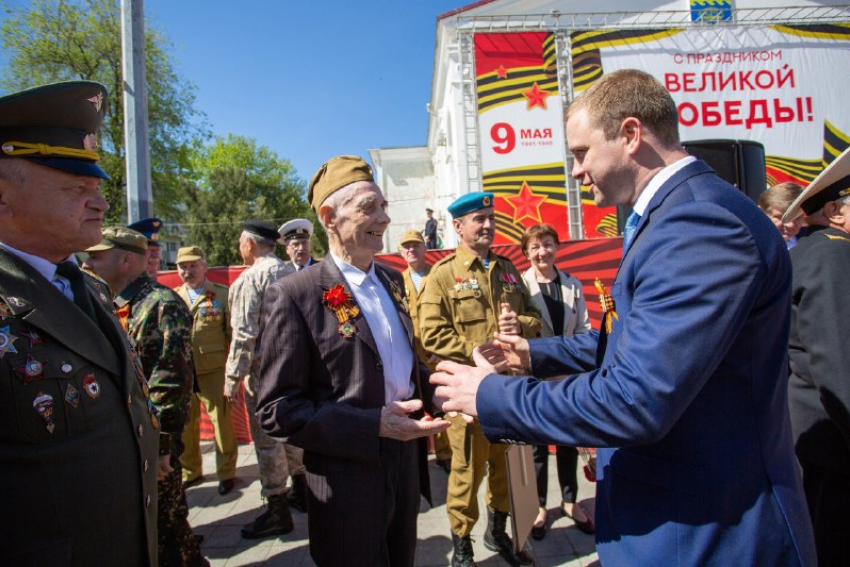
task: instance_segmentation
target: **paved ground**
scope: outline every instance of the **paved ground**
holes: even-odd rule
[[[236,488],[226,496],[218,496],[214,470],[214,455],[212,441],[203,442],[205,482],[187,491],[191,523],[197,533],[206,536],[201,550],[214,566],[257,565],[289,567],[314,566],[308,551],[306,515],[293,511],[295,530],[290,534],[258,540],[244,540],[240,534],[240,527],[254,519],[262,510],[256,461],[253,445],[240,445]],[[550,456],[549,529],[543,541],[531,541],[538,566],[599,566],[592,537],[576,529],[571,520],[561,516],[558,507],[560,499],[556,478],[554,456]],[[434,502],[433,509],[423,500],[418,526],[419,532],[416,560],[417,567],[448,566],[451,560],[452,546],[445,507],[446,475],[432,460],[429,468]],[[487,518],[478,521],[472,534],[477,565],[496,567],[509,564],[482,545]],[[592,509],[594,488],[580,473],[580,496],[585,507]],[[482,511],[484,490],[479,495]]]

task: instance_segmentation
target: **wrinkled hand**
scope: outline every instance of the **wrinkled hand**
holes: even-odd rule
[[[497,372],[504,373],[510,370],[521,372],[531,366],[528,340],[516,335],[508,335],[495,333],[495,340],[481,345],[475,349],[486,363],[495,368]],[[481,366],[476,359],[476,365]]]
[[[174,470],[170,463],[170,455],[161,455],[159,458],[159,464],[157,474],[157,480],[161,481],[165,480],[169,473],[173,472]]]
[[[379,436],[405,441],[438,433],[447,429],[451,424],[447,421],[426,416],[418,420],[411,419],[407,415],[421,409],[423,405],[422,400],[410,400],[406,401],[395,401],[388,404],[382,409],[380,423]]]
[[[498,327],[500,332],[504,334],[515,335],[519,335],[521,332],[521,325],[516,312],[514,312],[509,303],[501,303],[501,312],[498,321]]]
[[[478,415],[476,403],[477,392],[481,382],[488,375],[494,372],[495,368],[489,364],[482,354],[476,348],[473,352],[473,358],[480,367],[473,367],[456,363],[451,361],[443,361],[437,367],[437,372],[431,374],[430,383],[436,385],[435,396],[435,402],[446,412],[461,412],[466,422],[472,422],[472,418]]]

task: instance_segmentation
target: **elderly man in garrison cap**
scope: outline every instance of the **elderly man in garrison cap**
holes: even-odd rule
[[[789,352],[791,372],[789,383],[789,399],[796,454],[802,467],[804,487],[814,528],[818,562],[821,566],[846,565],[850,556],[850,401],[850,261],[850,148],[844,152],[809,185],[784,214],[786,219],[795,219],[802,210],[806,212],[810,231],[790,252],[792,268],[792,312]]]
[[[285,277],[268,287],[264,305],[266,318],[260,343],[261,361],[257,400],[259,421],[269,434],[303,448],[309,486],[309,531],[311,556],[318,566],[357,565],[413,566],[420,493],[430,497],[424,436],[446,429],[449,423],[422,417],[423,400],[430,410],[430,390],[413,351],[413,331],[400,273],[372,262],[375,254],[382,249],[384,233],[390,221],[385,211],[387,203],[373,178],[370,166],[357,156],[339,156],[324,164],[311,180],[308,198],[329,238],[330,255],[316,267]]]
[[[0,98],[0,382],[5,386],[0,401],[0,486],[4,487],[2,501],[7,516],[0,541],[0,563],[8,565],[39,564],[82,566],[136,566],[156,564],[156,501],[158,426],[154,411],[148,406],[146,384],[137,378],[131,347],[113,312],[111,294],[106,285],[80,271],[72,254],[100,242],[102,221],[108,206],[99,189],[101,180],[110,178],[98,164],[95,138],[107,107],[107,93],[102,85],[90,82],[72,82],[45,86]]]
[[[223,397],[224,369],[231,337],[231,327],[227,286],[211,281],[207,278],[208,268],[204,252],[198,245],[179,248],[176,259],[177,271],[183,283],[174,290],[189,307],[193,319],[192,332],[193,359],[196,373],[195,390],[191,400],[189,416],[182,437],[184,448],[181,459],[184,488],[203,482],[202,459],[200,449],[200,404],[203,403],[214,430],[216,454],[216,474],[219,481],[218,493],[225,496],[233,489],[237,463],[238,447],[233,425],[229,402]]]
[[[159,421],[158,500],[158,561],[160,566],[203,565],[208,563],[200,554],[198,544],[188,522],[188,509],[182,482],[180,459],[183,449],[181,436],[187,420],[189,404],[195,377],[191,345],[192,318],[184,302],[173,290],[152,280],[146,270],[147,239],[141,233],[125,228],[105,228],[101,243],[87,249],[88,257],[83,266],[106,281],[115,293],[114,303],[120,323],[134,343],[140,364],[139,373]]]
[[[161,245],[159,241],[159,233],[163,225],[163,221],[160,218],[150,217],[135,222],[128,225],[128,228],[141,233],[146,237],[148,247],[146,255],[146,270],[149,276],[155,279],[160,268],[161,262]]]
[[[258,462],[261,493],[268,506],[254,521],[244,526],[241,531],[243,538],[253,539],[289,533],[294,527],[287,496],[288,463],[284,444],[266,435],[260,427],[256,415],[256,403],[257,381],[261,358],[257,343],[263,319],[263,297],[269,285],[287,273],[285,262],[273,253],[281,234],[270,224],[259,220],[249,220],[244,222],[239,241],[239,251],[247,268],[234,282],[230,291],[230,304],[232,339],[226,366],[224,396],[231,401],[235,400],[241,383],[245,384],[245,400],[248,411],[249,424]]]
[[[458,249],[435,264],[419,297],[419,317],[424,348],[438,358],[471,365],[473,348],[490,340],[495,332],[537,338],[541,327],[541,315],[532,300],[518,271],[509,259],[495,254],[490,250],[495,234],[494,194],[487,192],[473,192],[460,197],[448,207],[460,242]],[[468,423],[458,415],[448,433],[452,456],[446,505],[454,546],[453,565],[465,567],[474,563],[470,534],[479,517],[478,492],[486,471],[488,478],[487,505],[488,523],[483,542],[488,549],[499,552],[511,565],[527,564],[533,561],[525,552],[515,553],[512,542],[505,530],[510,509],[505,454],[508,445],[488,442],[478,421]]]

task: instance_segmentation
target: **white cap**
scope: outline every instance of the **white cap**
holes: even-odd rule
[[[281,234],[280,243],[284,244],[291,238],[300,236],[303,237],[311,237],[313,233],[313,225],[308,219],[298,218],[285,222],[280,228],[278,232]]]

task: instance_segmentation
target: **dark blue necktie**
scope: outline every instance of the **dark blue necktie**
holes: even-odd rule
[[[636,211],[632,210],[625,223],[624,231],[623,252],[624,254],[633,237],[641,217]]]

